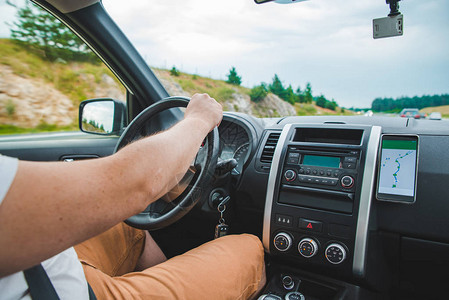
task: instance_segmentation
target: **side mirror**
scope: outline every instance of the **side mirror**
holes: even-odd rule
[[[120,135],[125,127],[126,119],[126,107],[124,103],[110,98],[102,98],[100,99],[94,99],[86,100],[80,103],[79,112],[79,127],[82,132],[104,135]]]

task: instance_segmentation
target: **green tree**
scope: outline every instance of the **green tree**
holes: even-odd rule
[[[282,84],[282,83],[277,74],[274,75],[272,82],[269,86],[269,91],[278,96],[282,98],[283,98],[285,90],[285,89]]]
[[[236,70],[235,67],[232,67],[230,70],[228,76],[227,74],[228,80],[225,82],[236,85],[240,85],[241,83],[241,76],[238,75]]]
[[[176,76],[176,77],[180,76],[180,72],[174,65],[170,71],[170,73],[172,76]]]
[[[326,104],[328,101],[323,95],[319,95],[321,96],[317,97],[316,101],[316,105],[320,107],[325,108]]]
[[[297,88],[295,93],[296,95],[296,102],[303,103],[305,102],[305,97],[304,93],[301,89],[299,85],[298,88]]]
[[[331,101],[327,101],[325,105],[325,108],[332,110],[334,110],[335,111],[337,106],[338,106],[336,102],[333,100]]]
[[[313,99],[312,92],[311,84],[309,83],[307,83],[304,93],[304,102],[307,103],[312,103]]]
[[[290,84],[287,88],[283,93],[282,98],[286,101],[293,105],[296,101],[296,96],[291,85]]]
[[[44,52],[47,59],[52,60],[59,58],[66,60],[72,60],[98,62],[98,58],[94,55],[80,39],[63,24],[49,13],[37,7],[29,1],[26,1],[24,7],[20,7],[9,1],[6,2],[10,5],[16,7],[17,11],[17,20],[10,24],[11,38],[28,46]]]
[[[264,99],[267,95],[268,94],[268,90],[266,85],[265,83],[261,83],[261,84],[252,88],[250,92],[250,97],[253,102],[259,102]]]

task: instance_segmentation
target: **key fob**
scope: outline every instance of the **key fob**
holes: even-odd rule
[[[216,239],[223,236],[227,235],[229,227],[229,226],[223,223],[224,224],[218,224],[215,228],[215,236],[214,238]]]

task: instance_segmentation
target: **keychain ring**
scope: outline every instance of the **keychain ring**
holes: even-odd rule
[[[218,205],[217,209],[219,213],[223,213],[226,209],[226,205],[220,205],[222,204]],[[220,207],[223,207],[223,209],[220,209]]]

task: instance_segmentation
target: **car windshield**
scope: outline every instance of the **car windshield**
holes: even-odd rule
[[[368,117],[382,115],[398,117],[403,108],[417,108],[422,119],[434,112],[439,112],[443,118],[449,117],[449,27],[447,15],[449,2],[445,0],[413,1],[401,1],[399,10],[403,15],[403,36],[373,39],[373,19],[386,17],[391,10],[384,0],[313,0],[284,5],[273,2],[257,5],[253,0],[212,0],[134,1],[104,0],[103,5],[131,41],[171,95],[190,96],[197,92],[208,93],[222,103],[225,111],[241,112],[258,117],[278,117],[292,115],[364,115]],[[125,89],[110,71],[76,38],[52,40],[48,42],[37,34],[40,15],[29,0],[0,0],[0,134],[58,130],[77,130],[77,107],[83,99],[109,97],[120,100],[125,100]],[[67,32],[63,25],[52,25],[50,32]],[[58,23],[45,17],[46,25]],[[30,29],[25,24],[33,24],[38,27]]]
[[[422,109],[449,104],[448,92],[449,88],[449,28],[447,18],[449,3],[444,0],[420,1],[401,1],[399,10],[404,16],[404,32],[402,36],[379,39],[373,39],[373,19],[386,17],[390,11],[384,0],[364,0],[358,1],[336,0],[314,0],[286,5],[281,5],[273,2],[257,5],[251,0],[202,1],[188,0],[164,2],[145,1],[135,5],[121,1],[106,0],[103,4],[136,46],[172,95],[177,94],[190,95],[195,92],[208,92],[223,103],[226,110],[244,112],[258,116],[340,114],[360,114],[373,109],[375,115],[384,114],[395,116],[404,108],[410,107]],[[444,108],[428,108],[428,113],[440,110],[444,113]],[[268,97],[263,99],[265,89],[269,92]],[[428,99],[432,95],[439,99]]]

